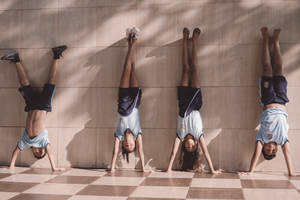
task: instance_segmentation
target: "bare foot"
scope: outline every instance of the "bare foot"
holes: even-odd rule
[[[262,27],[261,29],[261,33],[263,37],[264,38],[268,38],[269,37],[268,28],[266,27]]]
[[[278,41],[279,40],[279,36],[281,29],[277,28],[279,29],[274,29],[273,36],[274,41]]]
[[[189,35],[190,33],[189,29],[185,27],[183,30],[183,38],[184,40],[188,40],[189,39]]]
[[[192,35],[193,40],[197,40],[199,37],[201,33],[201,30],[199,28],[195,28],[193,31],[193,37]]]

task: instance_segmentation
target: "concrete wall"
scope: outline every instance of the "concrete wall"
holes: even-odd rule
[[[60,64],[57,83],[58,88],[53,103],[53,112],[48,114],[47,125],[58,165],[66,167],[107,167],[111,159],[117,112],[117,90],[126,51],[125,29],[134,25],[142,29],[136,52],[137,77],[143,89],[143,98],[140,110],[142,128],[144,132],[144,144],[146,161],[151,167],[166,168],[176,130],[177,110],[176,87],[179,82],[181,63],[181,39],[183,26],[191,28],[198,26],[203,30],[199,44],[199,75],[202,88],[204,105],[201,110],[205,131],[205,137],[215,167],[227,170],[244,170],[248,168],[254,145],[256,131],[262,111],[259,105],[258,92],[258,78],[261,72],[260,65],[261,42],[259,30],[261,26],[282,27],[281,40],[285,74],[289,81],[288,93],[290,100],[288,107],[290,130],[289,135],[291,143],[294,169],[300,170],[300,160],[296,152],[300,152],[300,125],[298,118],[300,111],[299,105],[300,73],[298,69],[300,62],[300,28],[299,24],[300,14],[300,1],[293,0],[142,0],[2,0],[0,6],[0,55],[15,49],[19,51],[24,65],[34,86],[42,86],[45,81],[52,61],[51,47],[60,44],[66,44],[70,47]],[[13,64],[0,62],[0,136],[1,140],[0,151],[0,165],[7,165],[16,142],[21,137],[25,124],[24,101],[17,91],[18,85],[16,71]],[[273,161],[261,161],[257,169],[272,170],[286,170],[284,159],[280,151]],[[17,165],[30,165],[38,167],[48,167],[48,159],[37,161],[31,156],[30,151],[24,151],[17,161]],[[130,164],[126,164],[120,157],[117,165],[125,167],[139,167],[139,159],[132,154]]]

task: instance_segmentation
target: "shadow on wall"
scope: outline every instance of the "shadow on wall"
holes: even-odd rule
[[[11,48],[24,51],[24,61],[28,60],[34,53],[44,51],[39,49],[20,49],[24,48],[49,48],[60,43],[67,43],[73,49],[94,46],[93,42],[97,43],[95,53],[88,57],[84,65],[79,65],[80,69],[91,67],[92,73],[87,73],[94,78],[88,77],[84,74],[76,81],[79,93],[67,93],[66,77],[78,77],[77,69],[71,70],[66,73],[58,73],[62,77],[57,84],[63,87],[55,96],[56,100],[66,98],[71,94],[75,96],[71,104],[64,106],[60,105],[53,115],[61,114],[62,122],[53,120],[52,127],[63,127],[72,133],[58,136],[66,141],[66,158],[72,166],[105,167],[110,160],[106,157],[98,162],[102,158],[100,144],[110,143],[103,152],[111,154],[117,110],[117,88],[126,51],[126,40],[122,39],[107,45],[103,45],[101,39],[117,38],[114,29],[102,31],[115,17],[135,13],[136,24],[142,29],[140,43],[137,48],[137,75],[142,87],[170,87],[175,88],[180,78],[180,61],[173,61],[180,58],[180,41],[182,28],[186,26],[190,28],[199,26],[203,31],[200,41],[199,58],[199,73],[201,86],[205,88],[203,93],[205,101],[201,113],[203,117],[205,127],[213,132],[221,129],[208,146],[214,161],[221,167],[230,169],[229,164],[233,156],[237,164],[232,168],[239,169],[247,167],[253,150],[255,135],[254,130],[258,123],[261,110],[254,102],[258,102],[258,96],[254,88],[241,92],[254,94],[253,100],[239,97],[235,102],[238,106],[236,113],[237,117],[226,116],[213,106],[212,101],[217,105],[223,106],[231,100],[230,95],[234,94],[224,88],[237,86],[256,87],[260,71],[259,57],[260,51],[259,28],[264,25],[275,27],[279,26],[283,28],[282,41],[284,43],[283,54],[293,55],[283,60],[288,60],[285,68],[288,75],[297,74],[297,65],[300,61],[298,56],[299,50],[296,19],[299,14],[299,4],[292,3],[201,3],[181,3],[147,4],[142,1],[129,5],[124,1],[108,8],[114,11],[97,17],[100,7],[95,8],[91,14],[89,9],[75,8],[78,2],[74,1],[67,6],[74,8],[67,8],[58,9],[52,1],[42,1],[33,6],[38,9],[29,11],[18,10],[27,8],[27,3],[17,1],[10,1],[3,6],[6,11],[0,11],[0,29],[2,33],[0,43],[2,48]],[[30,77],[34,85],[41,85],[49,69],[39,67],[40,62],[24,64],[29,67],[29,72],[35,72]],[[168,68],[164,69],[164,73],[158,74],[155,83],[149,83],[151,79],[147,78],[156,62],[163,65],[167,62],[174,62],[176,70],[172,71]],[[158,160],[168,160],[170,152],[158,154],[148,146],[149,153],[145,152],[147,161],[152,160],[159,166],[163,166]],[[160,144],[161,151],[172,148],[173,137],[168,145]],[[170,74],[177,79],[172,82],[164,82],[162,78],[167,78]],[[144,55],[139,53],[142,49],[150,47],[154,48]],[[85,124],[76,125],[83,112]],[[118,26],[126,26],[132,22],[122,21]],[[148,63],[140,61],[145,58],[156,60]],[[50,53],[42,54],[41,60],[46,60]],[[95,31],[86,22],[96,23]],[[119,157],[118,162],[119,166],[126,166]],[[73,16],[79,23],[69,23]],[[145,146],[150,138],[149,134],[144,140]],[[145,113],[141,122],[151,114]],[[159,73],[159,67],[165,66],[156,66],[155,73]],[[245,107],[237,102],[248,102]],[[76,15],[77,11],[83,11],[81,16]],[[136,168],[140,164],[133,159]],[[245,134],[241,134],[239,129],[244,129]],[[79,153],[79,148],[88,149]],[[236,147],[247,149],[237,151]],[[96,154],[90,149],[97,148]],[[97,109],[90,105],[83,104],[95,104]],[[80,87],[92,87],[84,90]],[[108,129],[106,133],[102,133],[103,129]],[[101,97],[109,94],[109,98]],[[226,114],[231,112],[225,108]],[[174,54],[179,56],[174,60]],[[85,85],[79,85],[86,80]],[[173,105],[177,103],[174,97]],[[166,134],[165,141],[170,136]],[[30,166],[35,161],[29,161]],[[46,7],[51,9],[40,9]],[[292,80],[297,81],[297,77]],[[175,125],[176,121],[172,118]]]

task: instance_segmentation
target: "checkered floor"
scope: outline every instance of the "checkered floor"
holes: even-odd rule
[[[70,169],[64,172],[57,174],[52,174],[49,169],[41,169],[17,168],[15,174],[9,174],[4,168],[0,168],[0,199],[23,200],[66,200],[90,200],[99,199],[103,200],[110,199],[118,200],[155,199],[252,199],[257,200],[261,199],[284,200],[300,199],[300,177],[291,178],[279,173],[256,173],[249,176],[240,177],[236,174],[226,173],[216,176],[208,174],[200,174],[188,172],[173,172],[170,174],[159,172],[144,173],[133,171],[119,170],[112,174],[102,170]]]

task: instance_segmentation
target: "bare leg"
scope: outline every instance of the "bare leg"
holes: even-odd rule
[[[49,80],[48,78],[48,83],[53,85],[55,84],[55,80],[58,67],[58,59],[54,59],[53,65],[51,69],[50,68]]]
[[[200,84],[198,80],[197,67],[198,67],[197,54],[197,44],[200,33],[200,29],[196,28],[193,32],[192,43],[192,62],[190,72],[190,86],[194,88],[199,88],[200,86]]]
[[[275,29],[273,35],[274,47],[274,51],[272,56],[273,58],[273,75],[276,76],[281,76],[283,73],[283,69],[282,71],[283,65],[280,49],[279,41],[279,37],[280,29]]]
[[[120,88],[129,88],[130,86],[131,69],[132,63],[132,57],[134,49],[136,43],[135,39],[134,41],[133,39],[131,43],[129,39],[128,41],[128,50],[125,61],[121,78],[120,83]]]
[[[136,80],[135,67],[135,52],[133,51],[132,53],[131,66],[130,82],[130,87],[136,87],[140,86],[138,84],[137,78]],[[131,41],[136,42],[136,40],[134,39]]]
[[[267,27],[263,27],[262,29],[261,27],[261,32],[263,39],[263,43],[262,60],[263,72],[263,76],[270,77],[272,77],[272,68],[270,55],[269,46],[269,35]]]
[[[16,62],[17,74],[18,74],[19,82],[21,86],[25,86],[30,85],[30,84],[27,74],[24,69],[24,68],[20,62]]]
[[[186,28],[184,28],[183,33],[183,46],[182,63],[182,75],[181,79],[180,86],[185,86],[187,87],[189,83],[189,70],[188,55],[188,46],[189,30]]]

